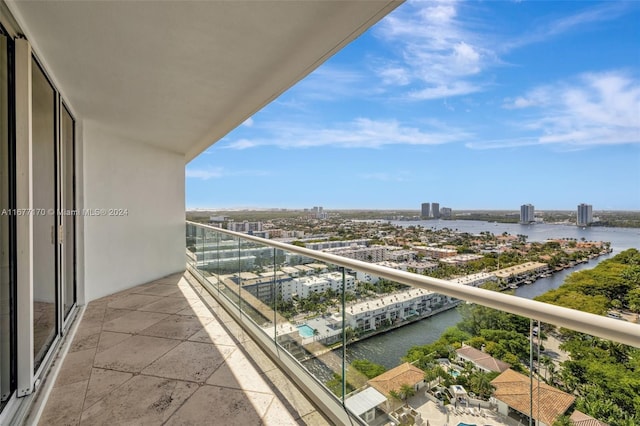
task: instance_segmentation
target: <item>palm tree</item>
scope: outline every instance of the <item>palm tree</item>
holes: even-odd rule
[[[540,364],[544,366],[545,368],[544,379],[546,383],[547,381],[547,374],[551,366],[553,369],[553,361],[550,357],[543,355],[540,359]]]
[[[414,387],[408,384],[404,384],[400,387],[400,391],[401,399],[405,402],[403,403],[407,404],[407,400],[411,397],[415,395],[416,392]]]
[[[488,398],[492,393],[494,389],[493,385],[492,385],[488,374],[481,371],[474,371],[469,377],[469,384],[471,389],[478,395],[483,398]]]

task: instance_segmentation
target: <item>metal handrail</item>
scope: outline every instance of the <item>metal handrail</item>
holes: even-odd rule
[[[364,272],[410,286],[424,289],[514,314],[526,317],[636,347],[640,347],[640,325],[601,316],[489,290],[453,283],[449,281],[403,271],[331,254],[232,231],[195,222],[189,221],[185,223],[246,240],[313,258],[321,261]]]

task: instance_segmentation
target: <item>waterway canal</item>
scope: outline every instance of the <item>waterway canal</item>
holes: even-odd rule
[[[505,232],[514,235],[520,234],[528,236],[528,241],[543,241],[553,238],[573,238],[591,241],[607,241],[611,243],[612,253],[554,274],[550,277],[540,279],[530,285],[522,286],[515,291],[516,296],[530,299],[547,291],[558,287],[563,283],[566,276],[573,272],[594,267],[601,261],[629,248],[640,248],[640,229],[595,227],[583,229],[575,226],[543,224],[527,225],[492,223],[477,221],[458,221],[431,220],[413,222],[403,221],[391,222],[401,226],[421,226],[425,228],[440,229],[447,228],[477,234],[485,230],[497,235]],[[430,343],[438,339],[443,331],[459,322],[461,318],[457,310],[453,309],[435,316],[349,345],[347,349],[347,363],[357,359],[366,359],[384,366],[388,369],[399,365],[401,359],[412,346]],[[316,375],[325,380],[331,379],[331,373],[322,362],[311,360],[304,364]]]

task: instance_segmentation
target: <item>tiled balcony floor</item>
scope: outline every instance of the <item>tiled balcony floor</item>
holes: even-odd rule
[[[326,421],[290,381],[246,335],[233,319],[197,284],[191,285],[183,274],[176,274],[92,302],[87,306],[39,421],[40,425],[313,425],[326,425]]]

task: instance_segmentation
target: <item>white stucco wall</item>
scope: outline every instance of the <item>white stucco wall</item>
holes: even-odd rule
[[[185,156],[109,134],[90,122],[84,121],[82,129],[84,190],[84,209],[127,209],[127,214],[118,216],[83,216],[84,226],[84,284],[85,302],[179,271],[185,269]]]

